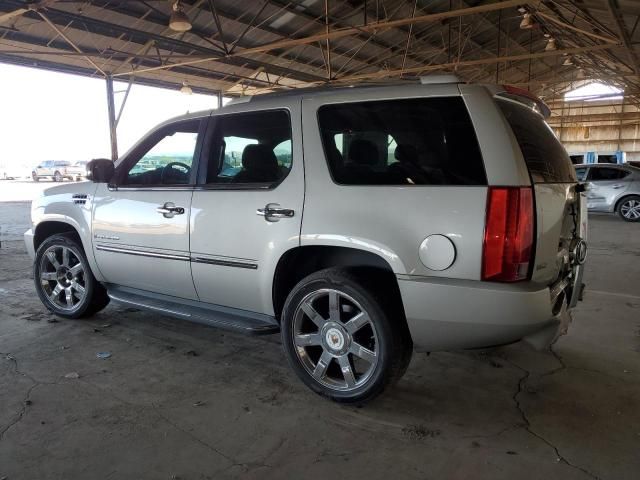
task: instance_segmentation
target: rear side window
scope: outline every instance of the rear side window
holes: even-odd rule
[[[621,169],[607,168],[602,168],[596,167],[591,169],[589,179],[593,181],[599,181],[616,180],[624,178],[629,175],[629,172]]]
[[[240,113],[215,117],[216,127],[212,152],[208,162],[206,184],[257,184],[273,188],[287,176],[291,168],[292,160],[291,121],[288,112],[283,110]]]
[[[551,129],[541,116],[526,107],[510,101],[498,100],[498,104],[512,129],[529,171],[533,183],[572,183],[576,182],[575,170],[566,151]]]
[[[462,99],[458,97],[436,97],[438,98],[409,99],[326,105],[319,109],[318,116],[323,145],[332,177],[338,184],[353,185],[486,185],[486,175],[476,136],[469,115]]]

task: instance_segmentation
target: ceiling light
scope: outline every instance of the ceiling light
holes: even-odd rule
[[[169,27],[170,28],[175,31],[182,32],[188,31],[193,27],[188,17],[184,12],[182,7],[179,1],[176,1],[172,7],[172,13],[170,18]]]
[[[193,94],[193,91],[186,81],[184,83],[183,81],[183,86],[181,87],[180,92],[184,94],[189,95]]]
[[[520,29],[529,29],[533,28],[535,24],[531,16],[531,14],[527,13],[525,13],[522,20],[520,24]]]
[[[552,51],[557,50],[556,44],[554,38],[549,38],[545,47],[545,51]]]

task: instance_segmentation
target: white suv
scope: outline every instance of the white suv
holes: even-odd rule
[[[32,228],[24,236],[33,259],[36,290],[47,309],[68,318],[84,317],[103,308],[111,300],[165,314],[243,332],[261,334],[281,332],[284,351],[295,372],[314,391],[341,402],[363,402],[374,397],[406,371],[412,352],[484,347],[525,340],[538,347],[547,346],[565,331],[582,288],[581,273],[586,254],[586,207],[569,158],[540,113],[546,106],[525,92],[507,88],[452,83],[406,84],[398,86],[369,86],[292,92],[240,99],[220,110],[187,115],[161,124],[114,164],[107,160],[94,160],[88,167],[90,182],[53,187],[32,203]]]

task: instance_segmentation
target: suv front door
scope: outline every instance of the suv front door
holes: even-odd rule
[[[299,245],[304,193],[304,177],[301,142],[300,103],[283,104],[281,99],[272,110],[238,112],[212,116],[202,154],[198,188],[194,191],[191,218],[191,250],[193,279],[201,301],[269,315],[273,315],[272,282],[276,265],[284,252]]]
[[[191,276],[189,257],[189,218],[201,133],[206,126],[206,118],[177,122],[161,127],[150,135],[117,165],[113,185],[98,184],[93,215],[93,243],[95,259],[102,274],[109,283],[190,299],[197,299]]]

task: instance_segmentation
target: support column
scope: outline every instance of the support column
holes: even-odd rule
[[[113,161],[117,161],[118,156],[116,125],[116,120],[114,96],[113,81],[113,77],[107,74],[106,79],[108,111],[108,115],[111,147],[111,157]]]
[[[220,109],[222,108],[223,104],[223,94],[221,90],[219,90],[217,94],[217,108]]]

